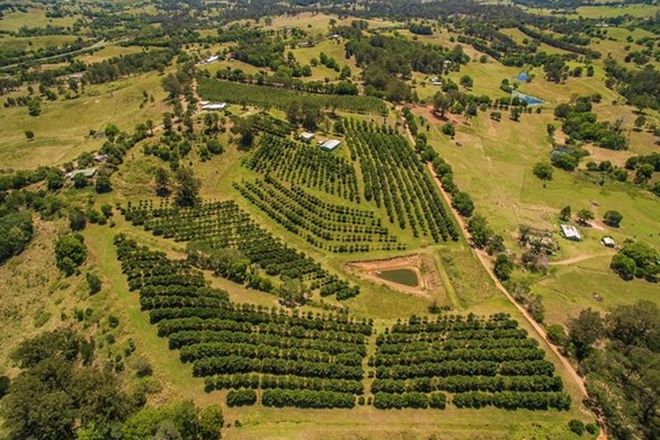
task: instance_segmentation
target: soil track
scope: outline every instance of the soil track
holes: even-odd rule
[[[570,362],[548,338],[545,329],[538,323],[534,320],[524,307],[519,304],[515,300],[496,276],[493,271],[490,259],[486,252],[473,248],[474,251],[480,262],[497,287],[505,296],[519,311],[523,316],[556,356],[576,384],[584,399],[589,398],[586,388],[585,381],[577,372]],[[432,177],[448,208],[452,213],[454,218],[460,227],[461,232],[465,239],[469,241],[470,237],[468,232],[466,223],[452,205],[450,196],[445,191],[440,180],[436,175],[430,162],[426,164]],[[597,418],[601,429],[597,440],[608,440],[603,419]],[[408,128],[405,119],[401,119],[409,140],[414,144],[415,140]]]
[[[586,254],[580,254],[576,256],[563,260],[548,263],[551,265],[559,266],[564,265],[569,265],[577,263],[594,258],[606,256],[610,256],[614,254],[614,252],[602,252],[604,253]]]
[[[584,399],[588,399],[588,394],[586,388],[584,379],[580,376],[569,361],[559,350],[555,345],[551,343],[544,328],[534,320],[524,307],[517,303],[493,272],[489,256],[483,250],[473,249],[483,267],[490,276],[497,287],[519,311],[557,357],[573,380],[577,385]],[[440,179],[436,176],[430,163],[429,162],[428,167],[439,190],[458,224],[465,238],[469,241],[469,235],[466,224],[462,217],[458,214],[451,204],[451,199],[442,186]],[[608,440],[603,421],[599,419],[600,429],[598,440]]]

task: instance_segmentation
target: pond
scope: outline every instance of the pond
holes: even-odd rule
[[[378,273],[379,277],[385,280],[404,285],[413,287],[417,287],[419,283],[418,277],[415,271],[405,268],[400,269],[386,270]]]
[[[519,92],[514,90],[512,93],[512,98],[516,97],[521,100],[526,102],[529,106],[536,105],[541,105],[545,102],[539,98]]]

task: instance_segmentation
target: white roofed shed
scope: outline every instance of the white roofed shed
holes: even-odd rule
[[[341,141],[336,139],[330,139],[323,142],[320,146],[320,148],[327,151],[332,151],[339,147],[341,143]]]

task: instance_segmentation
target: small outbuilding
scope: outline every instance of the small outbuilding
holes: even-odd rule
[[[224,102],[220,103],[207,103],[202,105],[202,109],[204,110],[219,111],[224,110],[227,108],[228,104]]]
[[[210,64],[219,60],[220,56],[216,55],[214,55],[209,57],[204,60],[203,64]]]
[[[300,139],[306,142],[310,142],[314,139],[315,135],[314,133],[303,131],[299,136]]]
[[[601,242],[604,246],[612,248],[614,248],[616,244],[613,238],[609,236],[604,236],[601,240]]]
[[[96,173],[96,168],[85,168],[83,169],[79,169],[71,171],[66,174],[66,177],[70,179],[74,178],[76,175],[80,174],[87,178],[92,178]]]
[[[327,151],[332,151],[339,147],[341,143],[341,141],[336,139],[329,139],[320,144],[320,148]]]
[[[442,86],[442,81],[437,77],[433,77],[431,80],[432,85],[435,86]]]
[[[561,229],[564,236],[567,239],[575,241],[580,241],[582,240],[582,236],[576,227],[571,225],[561,224]]]

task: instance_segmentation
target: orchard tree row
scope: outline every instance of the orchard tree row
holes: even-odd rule
[[[371,385],[375,406],[381,408],[397,408],[404,407],[427,408],[434,399],[444,399],[434,394],[439,391],[451,393],[450,401],[456,406],[475,408],[493,406],[510,409],[569,409],[571,399],[564,393],[561,378],[555,375],[553,365],[544,359],[545,352],[537,346],[537,342],[527,337],[524,330],[517,328],[517,322],[505,314],[495,314],[484,320],[471,314],[464,317],[444,315],[435,319],[411,317],[407,322],[399,322],[378,336],[376,355],[367,362],[376,368],[376,378]]]
[[[314,314],[245,304],[241,305],[229,303],[226,292],[208,287],[202,274],[187,262],[168,259],[164,253],[152,251],[119,234],[115,240],[118,256],[131,291],[139,291],[143,308],[150,311],[150,322],[158,327],[158,335],[169,339],[170,348],[179,349],[182,363],[191,362],[194,376],[207,377],[206,389],[237,388],[268,389],[274,397],[271,403],[263,396],[262,404],[274,406],[351,407],[355,395],[362,394],[363,360],[366,355],[366,340],[372,333],[372,322],[364,320],[356,320],[344,314]],[[238,405],[252,400],[245,392],[233,393],[232,403]],[[288,390],[280,396],[279,389]],[[341,394],[342,399],[336,399],[335,394]]]
[[[123,211],[127,219],[135,225],[140,225],[158,235],[178,241],[188,241],[189,260],[198,267],[214,271],[217,275],[256,289],[277,294],[285,305],[303,304],[312,291],[319,289],[324,296],[334,295],[341,300],[359,295],[359,288],[327,272],[315,261],[283,243],[261,227],[233,201],[203,202],[191,208],[178,208],[162,200],[159,208],[154,209],[152,201],[143,201],[134,206],[131,202]],[[282,283],[277,286],[271,281],[271,277],[279,277]]]
[[[265,175],[270,174],[279,179],[295,184],[325,192],[358,203],[360,202],[356,173],[352,165],[343,158],[325,152],[316,147],[273,136],[264,136],[259,147],[245,165],[250,169]]]
[[[389,223],[398,224],[400,229],[409,229],[415,237],[427,236],[436,242],[451,239],[458,240],[459,233],[444,205],[430,177],[406,140],[391,127],[371,125],[365,121],[359,122],[351,119],[343,121],[352,160],[359,160],[364,182],[364,198],[369,202],[373,201],[378,207],[383,206],[387,212]]]
[[[318,247],[335,252],[367,252],[371,250],[381,250],[404,249],[403,245],[396,244],[396,237],[389,235],[388,230],[382,226],[380,219],[374,217],[372,212],[359,210],[326,203],[295,186],[291,189],[267,175],[265,180],[258,180],[253,182],[234,183],[235,188],[249,201],[286,229]]]

